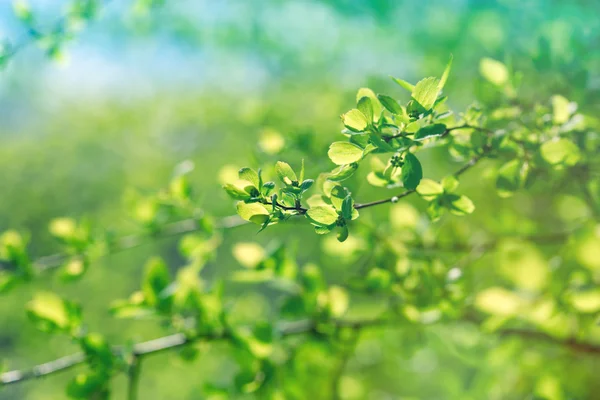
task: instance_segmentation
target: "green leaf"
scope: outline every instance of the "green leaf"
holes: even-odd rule
[[[330,225],[335,224],[338,219],[338,213],[333,207],[329,206],[319,206],[311,208],[307,211],[307,216],[311,221],[321,225],[329,226]]]
[[[348,220],[352,219],[352,215],[354,208],[354,201],[350,195],[349,195],[344,198],[342,205],[341,211],[344,219]]]
[[[331,181],[338,182],[345,180],[351,177],[357,169],[359,165],[358,163],[352,163],[337,167],[328,175],[326,179]]]
[[[301,183],[300,188],[302,191],[303,192],[307,190],[313,185],[314,181],[315,180],[310,179],[306,179]]]
[[[328,308],[331,316],[336,317],[340,317],[347,311],[349,304],[350,298],[347,292],[343,287],[335,286],[331,286],[327,292],[328,298]]]
[[[392,80],[402,87],[408,91],[412,93],[414,91],[415,87],[415,86],[401,79],[396,78],[392,77]]]
[[[446,132],[446,124],[431,124],[433,125],[428,125],[421,128],[417,131],[414,137],[414,140],[423,140],[432,137],[436,136],[440,136]]]
[[[238,173],[241,180],[244,180],[250,182],[255,188],[259,189],[260,187],[260,179],[258,173],[252,169],[247,167],[243,167],[245,168],[240,169]]]
[[[349,230],[347,225],[346,225],[339,227],[339,233],[338,231],[337,239],[339,242],[343,242],[346,241],[349,235]]]
[[[412,93],[412,97],[414,101],[418,103],[422,108],[428,111],[432,108],[436,100],[439,93],[439,80],[433,77],[429,77],[422,80],[418,82],[414,89]]]
[[[164,297],[163,291],[168,287],[171,281],[166,263],[161,259],[155,256],[146,263],[142,286],[142,290],[146,304],[150,306],[159,308],[162,311],[167,311],[169,304]]]
[[[80,313],[78,307],[64,300],[54,293],[48,292],[38,292],[33,299],[27,305],[27,314],[30,319],[35,324],[37,328],[43,331],[50,332],[57,330],[63,331],[67,331],[80,321]]]
[[[108,379],[105,374],[101,374],[93,372],[78,373],[74,378],[69,381],[66,390],[67,395],[71,398],[76,399],[104,399],[108,398],[108,390],[106,387]]]
[[[422,179],[417,188],[416,187],[416,192],[425,200],[429,202],[433,200],[444,193],[444,189],[442,185],[437,182],[430,179]]]
[[[546,142],[540,147],[540,153],[543,159],[549,164],[553,166],[572,166],[578,163],[581,158],[580,151],[576,144],[566,139],[559,139]]]
[[[282,182],[287,185],[292,185],[293,182],[297,182],[298,179],[295,173],[289,164],[285,162],[279,161],[275,165],[276,173]]]
[[[447,196],[450,198],[451,204],[450,208],[450,212],[456,215],[462,215],[471,214],[475,210],[475,206],[469,198],[463,195],[462,196],[451,194]]]
[[[392,282],[392,277],[389,271],[381,268],[372,268],[367,275],[365,285],[369,290],[380,290],[388,288]]]
[[[237,202],[237,212],[243,219],[256,224],[261,225],[268,219],[270,214],[268,210],[260,203],[251,203]]]
[[[264,260],[266,256],[265,250],[258,243],[248,242],[238,242],[233,246],[232,251],[234,257],[239,263],[245,267],[250,268],[256,268],[260,262]]]
[[[502,316],[510,316],[517,315],[522,307],[524,302],[517,294],[501,287],[491,287],[478,293],[475,299],[475,306],[480,310],[487,313]]]
[[[454,175],[450,175],[443,178],[441,183],[443,188],[446,193],[450,193],[454,192],[459,185],[459,181]]]
[[[369,123],[373,122],[374,116],[373,105],[371,100],[370,98],[365,96],[359,99],[357,104],[357,108],[366,118]]]
[[[356,98],[357,102],[364,97],[368,97],[371,101],[373,112],[373,121],[378,122],[380,117],[383,110],[383,107],[375,94],[371,89],[367,88],[360,88],[357,93]]]
[[[337,165],[342,165],[354,163],[361,160],[363,156],[363,149],[356,145],[352,143],[348,142],[335,142],[330,145],[328,153],[329,158]]]
[[[403,110],[396,100],[389,96],[380,94],[377,97],[385,109],[386,109],[391,113],[397,115],[401,115],[403,114]]]
[[[109,370],[113,364],[114,358],[112,350],[109,344],[101,334],[91,332],[85,335],[81,340],[81,346],[86,355],[88,356],[88,360],[96,364],[96,367],[105,370]]]
[[[482,76],[488,81],[493,84],[497,86],[501,86],[505,85],[508,81],[509,75],[508,70],[504,64],[496,60],[489,58],[484,58],[480,61],[479,70]]]
[[[331,226],[326,226],[316,225],[314,228],[316,233],[320,235],[324,235],[329,233],[332,231],[333,227],[333,225]]]
[[[453,55],[450,55],[450,57],[438,85],[438,91],[441,91],[444,87],[447,81],[451,68],[453,60]]]
[[[499,196],[504,198],[512,196],[514,192],[522,188],[527,178],[529,170],[529,163],[516,159],[510,161],[502,166],[498,171],[496,182],[496,188]]]
[[[236,200],[247,200],[251,198],[251,195],[244,190],[232,184],[224,184],[223,188],[229,196]]]
[[[401,177],[404,187],[410,190],[416,189],[420,182],[423,176],[422,168],[420,163],[416,156],[411,153],[406,152],[404,162],[402,169]]]
[[[570,118],[571,112],[571,108],[569,100],[562,96],[558,95],[554,95],[551,99],[553,112],[553,120],[554,124],[561,125],[567,122]]]
[[[346,113],[341,116],[344,126],[352,131],[357,132],[361,132],[367,128],[369,121],[365,115],[361,111],[357,109],[352,109]]]
[[[55,218],[50,222],[49,229],[50,233],[54,236],[61,239],[66,240],[71,238],[76,235],[77,226],[75,220],[71,218]]]

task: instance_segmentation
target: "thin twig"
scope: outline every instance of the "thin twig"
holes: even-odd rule
[[[137,400],[141,369],[141,364],[142,360],[140,356],[134,355],[128,370],[128,393],[127,400]]]
[[[397,201],[402,198],[412,194],[416,192],[416,190],[412,189],[392,197],[367,203],[355,204],[355,209],[360,209]],[[458,177],[466,172],[474,166],[479,162],[491,151],[491,147],[484,147],[481,153],[474,157],[470,160],[453,174],[456,177]]]

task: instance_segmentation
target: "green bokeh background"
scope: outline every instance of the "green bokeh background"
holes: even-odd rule
[[[311,173],[332,168],[325,151],[341,130],[339,115],[353,106],[356,89],[364,86],[399,97],[403,91],[387,78],[390,74],[413,82],[424,76],[440,74],[450,54],[454,55],[453,72],[446,88],[452,107],[460,110],[477,98],[487,99],[477,71],[481,57],[494,57],[523,72],[523,97],[534,102],[558,93],[578,103],[581,113],[600,115],[600,2],[594,1],[507,0],[498,2],[470,0],[431,1],[355,0],[303,1],[264,0],[248,1],[170,1],[141,15],[132,10],[132,1],[114,1],[107,4],[98,18],[67,47],[67,63],[51,62],[34,45],[22,50],[0,75],[0,230],[12,228],[31,233],[31,254],[42,255],[57,251],[59,245],[48,235],[47,224],[55,216],[88,217],[96,224],[124,234],[137,231],[123,203],[127,191],[153,192],[166,185],[176,164],[191,159],[196,167],[191,178],[203,208],[217,217],[233,214],[233,204],[220,188],[219,171],[223,166],[268,165],[281,158],[297,166],[303,157]],[[599,360],[572,357],[550,346],[524,352],[520,344],[482,336],[474,326],[458,325],[411,331],[386,330],[364,334],[344,379],[345,397],[352,399],[529,399],[537,386],[563,384],[572,398],[583,399],[600,392]],[[10,367],[23,368],[78,350],[67,339],[38,332],[27,320],[23,308],[36,290],[49,289],[81,302],[89,328],[105,332],[112,343],[150,339],[166,332],[151,321],[113,320],[106,305],[136,290],[144,263],[152,254],[162,254],[174,270],[183,262],[176,252],[176,239],[164,239],[99,261],[78,284],[65,284],[51,274],[0,297],[0,359],[10,360]],[[477,205],[477,212],[468,218],[468,225],[445,219],[441,230],[451,236],[466,237],[479,226],[491,232],[559,231],[588,212],[563,192],[561,180],[539,184],[530,192],[508,200],[496,197],[484,165],[480,176],[469,175],[461,186]],[[236,368],[226,345],[206,346],[197,360],[189,365],[173,354],[162,354],[145,361],[140,395],[141,399],[197,399],[206,381],[228,382]],[[207,267],[206,276],[224,276],[238,265],[231,255],[231,244],[243,239],[268,244],[276,238],[302,245],[301,261],[315,261],[336,278],[347,273],[347,268],[306,225],[278,226],[258,236],[250,225],[226,233],[217,258]],[[331,353],[323,343],[304,346],[294,380],[312,398],[328,398]],[[1,389],[0,399],[61,399],[72,372]],[[269,313],[269,289],[233,285],[228,292],[241,319],[254,320]],[[264,129],[273,129],[285,137],[286,146],[280,155],[268,155],[255,145]],[[439,178],[455,166],[446,154],[430,152],[422,159],[429,176]],[[0,6],[0,35],[23,36],[7,2]],[[55,2],[31,2],[43,21],[52,22],[62,10]],[[379,199],[385,191],[356,185],[354,192],[361,201]],[[366,219],[376,222],[388,218],[389,208],[370,209]],[[125,377],[115,378],[114,399],[123,398]],[[484,268],[494,257],[479,260],[481,282],[489,281]],[[554,255],[552,247],[543,249],[546,261]],[[417,199],[411,200],[417,208],[424,209]]]

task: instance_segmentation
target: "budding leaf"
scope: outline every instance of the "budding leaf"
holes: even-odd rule
[[[360,110],[356,109],[353,109],[342,115],[342,120],[345,127],[355,132],[360,132],[364,131],[367,127],[369,122],[364,114]]]
[[[326,226],[334,224],[338,219],[338,213],[333,207],[329,206],[319,206],[311,208],[307,211],[307,216],[314,222],[320,225],[324,225]]]
[[[362,159],[363,155],[363,149],[356,145],[352,143],[348,142],[335,142],[330,145],[328,153],[329,158],[337,165],[341,165],[350,164],[358,161]]]
[[[420,182],[423,176],[422,168],[420,163],[416,156],[411,153],[407,152],[405,156],[404,163],[402,170],[401,178],[405,188],[411,190],[416,189]]]
[[[444,190],[443,186],[437,182],[430,179],[422,179],[420,183],[416,189],[416,191],[423,199],[427,201],[431,201],[443,194]]]

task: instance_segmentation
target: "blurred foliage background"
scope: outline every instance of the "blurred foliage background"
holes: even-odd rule
[[[102,2],[94,19],[50,60],[35,44],[21,49],[0,72],[0,230],[14,228],[30,233],[33,255],[54,253],[58,246],[48,233],[48,222],[56,216],[87,217],[96,224],[123,234],[135,231],[127,205],[132,192],[149,193],[166,186],[176,165],[185,159],[195,162],[192,181],[203,208],[218,217],[233,214],[233,203],[219,187],[227,173],[245,165],[262,166],[282,158],[297,165],[303,157],[312,172],[331,167],[325,151],[341,130],[339,115],[353,106],[356,89],[362,86],[398,96],[403,92],[388,79],[389,74],[412,81],[441,71],[452,52],[455,65],[446,89],[453,108],[463,108],[474,100],[494,103],[477,72],[481,57],[497,58],[523,74],[521,96],[534,103],[558,93],[579,104],[579,111],[593,117],[600,111],[600,3],[596,1],[516,0],[464,0],[424,1],[364,0],[142,1],[117,0]],[[590,399],[600,391],[598,358],[571,355],[550,345],[531,345],[481,336],[476,326],[460,325],[407,330],[384,329],[364,334],[343,378],[344,399]],[[93,329],[102,329],[113,343],[150,339],[165,332],[153,322],[115,320],[106,308],[114,298],[124,298],[138,286],[141,268],[151,254],[162,254],[174,270],[181,264],[175,239],[166,239],[103,259],[75,286],[50,276],[0,297],[0,359],[7,359],[15,369],[54,359],[77,349],[66,339],[38,333],[26,319],[23,307],[37,289],[52,289],[82,303],[86,320]],[[570,175],[539,183],[530,191],[505,200],[498,197],[486,168],[465,177],[464,189],[478,206],[466,222],[443,219],[440,237],[468,238],[481,230],[496,235],[507,233],[558,232],[592,213],[566,189]],[[235,368],[225,346],[203,346],[201,357],[189,365],[173,354],[164,354],[145,361],[140,399],[197,399],[205,382],[229,380]],[[225,276],[240,265],[231,255],[231,244],[241,240],[269,244],[277,238],[302,247],[297,259],[318,263],[332,277],[347,274],[357,257],[340,257],[342,246],[369,246],[358,238],[348,245],[315,236],[309,226],[276,226],[271,233],[255,235],[256,227],[246,226],[226,233],[224,244],[207,269],[208,276]],[[308,397],[326,398],[333,364],[331,347],[315,342],[302,348],[292,378]],[[269,314],[273,293],[267,288],[256,291],[246,285],[233,285],[227,289],[239,318],[252,320]],[[71,371],[53,377],[2,389],[0,399],[59,399]],[[17,41],[28,38],[9,1],[0,3],[0,36]],[[64,2],[30,1],[41,26],[51,27],[64,12]],[[453,165],[446,154],[431,152],[423,162],[428,176],[439,178]],[[496,278],[491,271],[502,260],[490,254],[472,264],[482,285]],[[365,218],[375,224],[390,218],[390,213],[411,213],[405,204],[365,211]],[[550,265],[557,254],[551,245],[533,252],[534,262]],[[384,192],[360,186],[353,192],[363,201],[378,199]],[[125,378],[116,378],[115,398],[119,398]],[[416,198],[408,202],[420,211],[425,207]],[[600,248],[592,248],[592,257],[600,257]]]

